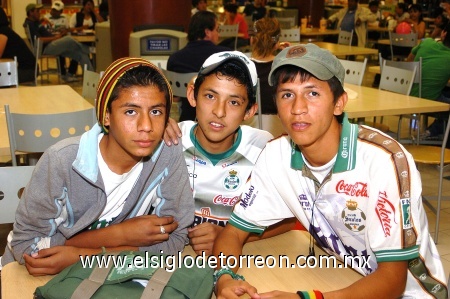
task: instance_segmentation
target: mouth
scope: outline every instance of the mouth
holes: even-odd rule
[[[139,147],[143,148],[147,148],[151,147],[154,143],[154,141],[152,140],[135,140],[135,142]]]
[[[210,122],[209,124],[212,128],[217,130],[220,129],[224,128],[225,126],[222,124],[215,122]]]
[[[308,129],[311,125],[310,123],[304,122],[293,122],[291,125],[292,129],[295,131],[304,131]]]

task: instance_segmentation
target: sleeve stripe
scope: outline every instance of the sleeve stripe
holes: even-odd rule
[[[242,219],[237,216],[236,214],[232,213],[228,222],[229,223],[234,226],[244,231],[252,233],[255,233],[259,235],[263,233],[266,228],[267,227],[263,227],[257,226]]]
[[[392,261],[407,260],[411,259],[416,258],[419,256],[419,247],[420,246],[416,245],[414,246],[409,248],[396,250],[386,250],[375,252],[376,257],[378,262]]]

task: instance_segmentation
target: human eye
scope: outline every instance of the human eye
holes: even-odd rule
[[[236,100],[230,100],[230,104],[233,106],[240,106],[241,105],[240,101]]]
[[[280,98],[285,99],[289,99],[294,97],[294,94],[290,92],[283,92],[279,94]]]
[[[163,115],[163,111],[162,111],[159,109],[152,109],[150,112],[151,115],[158,116]]]
[[[131,109],[129,109],[125,111],[125,114],[128,115],[135,115],[136,113],[136,111]]]

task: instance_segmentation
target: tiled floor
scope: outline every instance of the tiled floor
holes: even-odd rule
[[[444,186],[443,191],[444,199],[442,202],[441,218],[440,220],[438,245],[437,246],[445,269],[446,277],[448,277],[450,272],[450,181],[444,178]],[[431,197],[436,198],[437,193],[438,171],[437,166],[418,165],[418,168],[421,173],[423,189],[423,195],[426,197],[430,197],[434,200],[429,201],[436,208],[436,200]],[[434,237],[435,223],[436,215],[427,207],[425,207],[428,216],[430,233]],[[5,245],[4,243],[9,227],[0,226],[0,252],[2,252]],[[392,128],[397,128],[397,118],[393,117],[386,117],[385,122]],[[373,75],[367,72],[362,85],[371,86],[373,79]],[[82,88],[81,75],[80,77],[80,81],[68,84],[75,89],[75,90],[81,94]],[[175,105],[172,110],[171,116],[177,119],[178,108]],[[53,84],[57,84],[57,80],[55,76],[49,81]],[[407,126],[406,125],[402,127],[407,131]],[[450,176],[450,170],[445,174]],[[49,82],[44,82],[44,84],[50,84]],[[374,64],[373,59],[370,63]]]

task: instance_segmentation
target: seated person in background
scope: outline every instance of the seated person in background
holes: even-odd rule
[[[234,273],[220,262],[215,273],[217,298],[235,298],[246,293],[252,298],[433,298],[447,298],[446,276],[435,245],[429,233],[427,219],[422,203],[420,175],[410,154],[394,139],[373,128],[349,123],[344,111],[347,100],[344,84],[345,71],[338,59],[328,51],[313,44],[307,44],[286,48],[275,57],[268,82],[276,88],[276,101],[279,115],[288,135],[270,141],[259,156],[239,203],[235,207],[227,225],[217,238],[212,254],[238,257],[242,252],[242,246],[250,233],[263,233],[268,225],[272,225],[286,218],[297,217],[304,227],[308,227],[316,243],[328,253],[343,261],[347,257],[367,258],[367,263],[353,263],[352,268],[364,276],[352,285],[323,293],[319,291],[300,291],[296,294],[277,291],[261,294],[249,282],[238,280]]]
[[[252,16],[252,21],[255,21],[265,17],[267,13],[267,11],[264,5],[263,4],[263,0],[255,0],[254,2],[246,5],[243,12],[246,16]]]
[[[29,273],[33,275],[55,274],[79,260],[79,256],[93,255],[102,252],[102,246],[112,250],[144,250],[157,253],[176,254],[183,249],[187,241],[187,228],[192,225],[194,213],[194,203],[181,146],[166,147],[162,138],[168,119],[172,101],[172,92],[169,84],[159,69],[148,61],[138,58],[122,58],[112,63],[106,70],[98,86],[96,108],[98,123],[81,136],[66,139],[47,149],[37,164],[32,177],[23,194],[16,213],[16,220],[1,261],[2,266],[15,260],[26,266]]]
[[[52,4],[50,13],[43,17],[49,22],[50,26],[51,27],[47,29],[56,35],[59,32],[64,33],[69,27],[69,23],[68,19],[66,15],[62,13],[64,8],[64,5],[62,1],[56,0]],[[65,57],[61,56],[59,57],[60,63],[60,69],[62,77],[68,82],[72,82],[77,81],[74,76],[67,76],[66,68],[65,63]],[[75,74],[77,70],[75,66],[76,69],[70,68],[68,73]]]
[[[188,44],[182,49],[172,54],[169,58],[167,64],[167,70],[180,73],[198,72],[200,69],[204,61],[211,55],[215,53],[229,50],[228,48],[216,45],[219,39],[218,26],[219,26],[216,15],[214,13],[207,11],[201,11],[192,16],[189,24],[188,33]],[[195,120],[195,108],[191,106],[186,98],[181,98],[181,111],[179,121],[190,120]]]
[[[17,57],[18,65],[18,77],[19,83],[30,82],[34,82],[35,78],[35,58],[33,54],[27,45],[21,37],[15,32],[11,28],[6,14],[4,10],[0,7],[0,58],[5,58],[14,59],[14,57]]]
[[[440,39],[441,33],[442,31],[446,26],[449,21],[447,17],[446,17],[442,8],[440,7],[435,10],[436,14],[434,22],[434,26],[433,30],[428,37],[436,39]]]
[[[408,58],[408,61],[418,61],[422,57],[422,83],[421,94],[422,98],[450,103],[450,98],[446,95],[442,93],[447,84],[450,79],[450,34],[448,33],[450,30],[450,23],[448,23],[441,33],[441,41],[436,41],[432,38],[426,38],[419,44],[413,48]],[[448,113],[438,114],[439,116],[427,129],[422,137],[435,137],[443,134],[445,126],[444,121],[448,119]],[[409,95],[419,97],[419,87],[417,83],[414,84]]]
[[[212,11],[207,8],[207,1],[205,0],[192,0],[192,4],[193,8],[191,11],[191,16],[192,16],[196,13],[200,11]]]
[[[404,21],[411,25],[411,33],[417,33],[418,38],[419,40],[425,37],[425,29],[426,25],[423,19],[422,13],[422,9],[421,5],[417,4],[412,4],[409,9],[409,13],[410,17]]]
[[[57,32],[61,30],[66,30],[69,28],[69,24],[67,16],[63,13],[64,5],[62,1],[56,0],[52,4],[50,13],[45,15],[44,18],[50,22],[51,26],[50,31],[55,32]]]
[[[27,17],[23,25],[25,28],[28,27],[30,32],[30,37],[33,42],[35,37],[40,38],[44,44],[43,54],[67,57],[77,61],[83,65],[87,65],[88,70],[95,71],[91,63],[89,55],[90,55],[89,47],[76,41],[71,36],[65,36],[66,32],[60,32],[55,35],[53,34],[40,24],[40,9],[43,6],[39,4],[27,4],[26,9]],[[74,81],[68,78],[70,77],[74,77],[76,74],[69,71],[64,79],[67,81]]]
[[[372,22],[376,20],[376,16],[366,7],[358,6],[359,0],[348,0],[348,7],[340,10],[336,13],[331,16],[327,20],[329,24],[337,20],[337,28],[341,28],[339,29],[350,32],[353,30],[357,38],[353,38],[353,45],[357,45],[360,47],[365,47],[366,43],[367,22]]]
[[[188,86],[188,98],[191,104],[196,110],[197,122],[187,121],[178,124],[181,130],[183,147],[185,159],[195,200],[195,216],[194,225],[189,231],[190,244],[197,254],[205,253],[211,255],[214,242],[217,236],[227,223],[234,206],[238,201],[246,181],[249,177],[254,164],[262,149],[273,136],[267,132],[240,124],[254,115],[257,109],[256,94],[257,75],[255,65],[242,53],[237,51],[214,53],[204,63],[193,85]],[[263,237],[268,237],[292,229],[294,221],[290,219],[268,231]],[[178,126],[173,124],[174,133],[168,127],[165,139],[167,143],[177,142]],[[251,240],[260,239],[254,235]]]
[[[224,6],[225,14],[225,18],[224,25],[232,25],[239,24],[238,32],[243,37],[238,37],[237,42],[237,48],[244,47],[249,45],[249,41],[248,26],[243,15],[237,12],[238,8],[237,4],[227,4]],[[226,39],[219,43],[219,45],[227,47],[234,50],[235,46],[235,37],[226,38]],[[220,37],[220,32],[219,35]]]
[[[281,50],[290,45],[288,42],[279,43],[279,39],[281,30],[278,20],[275,18],[264,18],[254,22],[254,34],[251,38],[250,41],[252,48],[251,60],[255,63],[260,83],[260,92],[262,116],[257,116],[263,118],[263,129],[268,131],[275,136],[281,135],[284,131],[277,115],[277,111],[273,96],[273,90],[268,83],[268,78],[272,65],[273,60],[277,51]]]
[[[108,1],[106,0],[104,0],[100,3],[99,8],[99,15],[102,17],[104,21],[108,21],[109,19],[109,10]]]
[[[70,27],[72,31],[80,31],[86,29],[94,30],[96,22],[102,22],[104,21],[103,17],[96,12],[95,7],[93,0],[83,0],[83,5],[82,9],[78,12],[72,15],[70,21]],[[69,74],[75,74],[77,70],[78,66],[78,62],[76,60],[72,59],[69,66]],[[87,43],[88,47],[91,43]]]
[[[369,28],[372,27],[376,28],[381,27],[386,27],[387,24],[385,24],[384,16],[379,8],[379,1],[375,0],[369,2],[368,6],[371,13],[375,15],[376,19],[373,21],[367,23]],[[374,41],[378,40],[380,37],[380,32],[374,31],[368,31],[368,39]]]
[[[397,23],[398,24],[410,18],[410,14],[408,13],[408,9],[407,4],[403,3],[398,3],[395,8],[395,12],[393,16]]]

